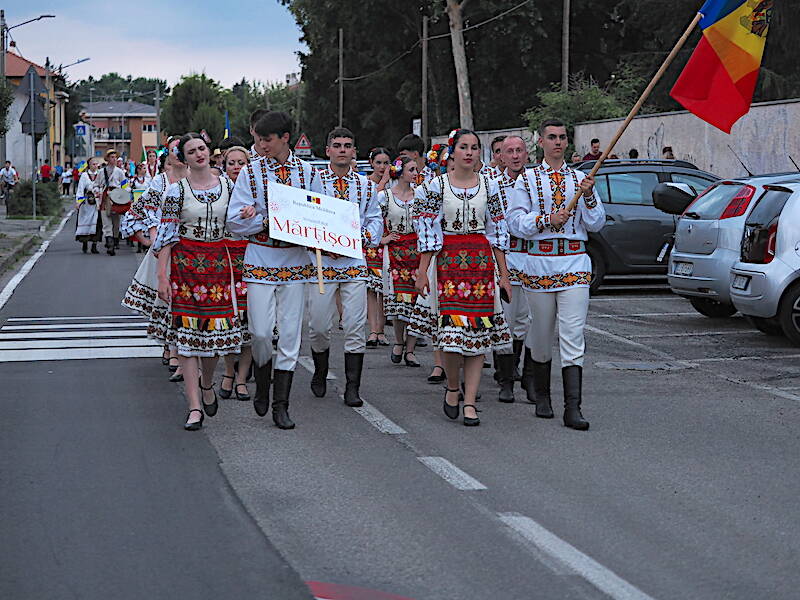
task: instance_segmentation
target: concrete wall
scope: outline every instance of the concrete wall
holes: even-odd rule
[[[729,136],[686,111],[639,116],[634,119],[613,150],[621,158],[627,158],[630,148],[637,148],[640,158],[660,158],[663,146],[672,146],[676,158],[691,161],[700,168],[724,177],[744,176],[746,172],[728,147],[729,144],[754,174],[793,171],[794,167],[786,155],[790,155],[800,165],[800,98],[776,102],[754,104],[749,113],[737,122]],[[590,139],[598,137],[603,148],[612,137],[624,119],[615,119],[577,124],[575,131],[575,144],[581,156],[588,152]]]
[[[9,128],[6,137],[6,146],[7,158],[18,172],[21,179],[29,179],[31,175],[31,136],[22,133],[22,126],[19,120],[30,98],[26,95],[19,93],[18,88],[14,87],[14,99],[9,109],[8,120]],[[37,146],[37,160],[41,165],[45,157],[45,151],[46,145],[44,135]]]

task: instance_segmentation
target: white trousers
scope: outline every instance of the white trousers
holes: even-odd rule
[[[525,297],[525,293],[522,286],[516,285],[512,287],[512,295],[510,303],[502,302],[505,318],[511,332],[513,339],[517,340],[524,339],[528,331],[530,320],[530,312],[528,303]]]
[[[344,349],[345,353],[364,353],[366,348],[365,326],[367,318],[366,281],[344,281],[342,282],[324,282],[325,293],[320,295],[317,283],[309,283],[309,334],[311,347],[314,352],[322,352],[330,347],[331,332],[335,322],[338,323],[338,314],[334,293],[339,290],[343,307],[342,324],[345,336]],[[282,337],[283,330],[279,329]]]
[[[584,331],[589,303],[589,287],[576,287],[559,291],[537,292],[525,292],[530,310],[531,320],[525,343],[530,350],[533,361],[546,362],[552,359],[553,336],[557,317],[559,330],[559,345],[562,367],[571,366],[583,366],[585,347]]]
[[[118,238],[120,235],[119,231],[121,215],[112,212],[110,208],[110,202],[109,204],[109,208],[103,212],[102,221],[102,229],[104,240],[108,237],[113,237]]]
[[[305,282],[282,284],[264,284],[247,282],[247,299],[249,328],[252,338],[252,354],[257,365],[263,366],[273,358],[273,330],[277,323],[280,331],[280,336],[277,342],[277,351],[273,366],[274,369],[294,371],[300,352],[301,336],[304,317],[304,302]]]

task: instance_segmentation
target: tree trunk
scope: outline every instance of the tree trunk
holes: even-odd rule
[[[446,10],[449,18],[449,22],[459,102],[460,122],[460,128],[474,129],[468,69],[463,34],[463,6],[467,0],[447,0],[447,6]]]

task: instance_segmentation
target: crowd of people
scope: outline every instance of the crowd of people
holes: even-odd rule
[[[383,146],[370,150],[371,175],[364,176],[355,171],[356,135],[347,128],[335,127],[326,138],[327,167],[316,169],[293,154],[289,141],[294,124],[286,113],[258,110],[250,118],[251,148],[228,138],[213,153],[209,139],[195,132],[169,138],[164,154],[136,172],[148,189],[115,219],[113,194],[121,179],[113,150],[106,153],[104,166],[93,160],[79,183],[78,240],[95,244],[104,237],[110,255],[120,235],[149,247],[122,302],[148,319],[148,333],[164,344],[163,364],[169,365],[172,381],[184,380],[189,409],[183,428],[196,431],[219,410],[218,397],[251,401],[259,417],[270,412],[278,429],[294,429],[288,406],[305,322],[313,363],[310,391],[317,397],[326,397],[332,332],[338,323],[344,334],[344,404],[354,407],[363,405],[360,389],[365,351],[387,345],[389,362],[419,368],[416,347],[429,340],[435,352],[429,383],[445,383],[443,413],[453,421],[462,415],[464,426],[480,425],[476,403],[484,360],[492,354],[500,402],[514,402],[514,384],[519,381],[538,418],[554,418],[550,390],[553,338],[557,319],[564,398],[563,425],[580,431],[590,428],[582,413],[582,370],[591,267],[586,248],[587,232],[601,229],[606,217],[591,177],[566,165],[567,132],[563,122],[548,119],[538,129],[543,162],[528,169],[529,149],[518,135],[492,139],[490,164],[481,163],[481,140],[472,130],[454,129],[446,143],[427,150],[422,139],[412,134],[400,139],[394,152]],[[315,250],[270,237],[270,192],[278,183],[352,202],[358,206],[364,256],[356,258],[324,252],[318,268]],[[219,356],[225,360],[225,373],[217,389],[213,380]],[[390,346],[385,334],[386,323],[392,324],[394,343]],[[252,373],[256,392],[250,397],[246,381]],[[572,197],[580,198],[573,211],[567,210]]]

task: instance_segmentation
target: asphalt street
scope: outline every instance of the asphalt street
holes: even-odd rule
[[[250,404],[228,399],[199,434],[182,431],[186,402],[142,333],[141,322],[118,305],[139,258],[124,246],[117,257],[82,255],[68,224],[0,311],[0,373],[4,386],[0,432],[4,559],[0,565],[1,598],[305,598],[509,599],[794,598],[800,582],[798,529],[800,386],[800,348],[753,330],[741,316],[715,321],[695,313],[687,301],[662,291],[604,293],[590,301],[583,414],[592,422],[589,433],[566,430],[559,420],[539,420],[519,390],[516,404],[498,404],[490,370],[484,372],[481,427],[468,429],[442,415],[442,388],[424,382],[432,361],[429,347],[418,352],[422,370],[390,364],[387,348],[368,351],[362,388],[365,408],[346,408],[339,397],[343,367],[340,335],[332,351],[332,378],[326,399],[311,396],[308,369],[297,367],[290,410],[298,429],[287,432],[256,416]],[[554,368],[554,405],[560,418],[561,382]]]

